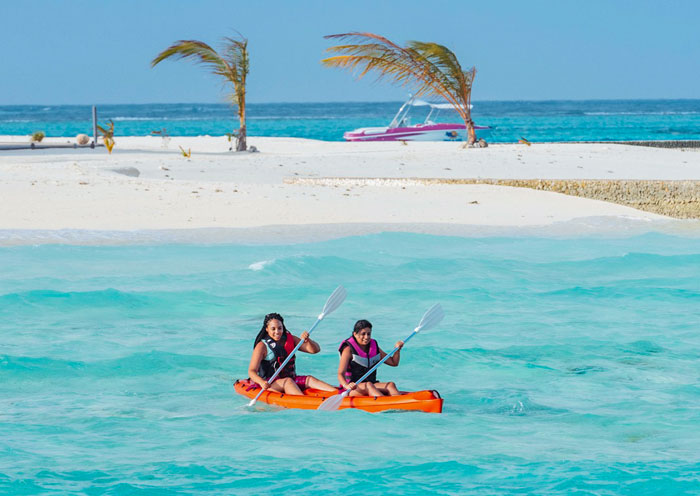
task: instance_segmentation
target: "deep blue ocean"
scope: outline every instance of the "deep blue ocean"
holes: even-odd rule
[[[289,245],[193,244],[157,244],[110,246],[47,245],[0,247],[0,494],[246,494],[395,494],[700,495],[700,239],[656,233],[618,238],[594,236],[563,239],[536,237],[455,237],[385,233]],[[348,300],[322,323],[312,336],[323,347],[320,354],[299,356],[298,369],[333,382],[338,362],[337,347],[359,317],[374,323],[374,336],[385,349],[409,334],[432,303],[441,302],[447,316],[440,325],[417,336],[403,349],[400,367],[380,370],[379,377],[407,389],[437,388],[445,399],[444,414],[339,412],[279,410],[260,404],[253,410],[233,391],[232,380],[245,377],[254,339],[266,312],[281,312],[295,334],[311,325],[338,283],[348,288]]]
[[[489,142],[514,142],[523,137],[531,141],[696,140],[700,139],[700,100],[609,100],[605,101],[496,101],[474,102],[473,116],[476,123],[494,128],[485,137]],[[247,109],[248,134],[252,136],[297,137],[341,142],[344,132],[362,127],[387,125],[403,102],[381,103],[330,103],[248,104]],[[98,122],[105,123],[110,119],[115,122],[115,135],[149,135],[152,131],[166,129],[171,136],[222,135],[239,127],[235,109],[225,104],[147,104],[143,105],[98,105]],[[43,130],[47,136],[74,136],[79,133],[92,134],[91,106],[36,105],[32,106],[0,106],[0,134],[24,135]],[[425,108],[417,107],[412,114],[412,123],[422,122],[427,114]],[[457,115],[446,111],[434,120],[445,122],[459,122]]]

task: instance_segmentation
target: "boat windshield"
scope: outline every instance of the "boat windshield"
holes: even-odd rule
[[[409,115],[413,107],[428,107],[429,109],[423,123],[424,125],[434,123],[441,110],[450,110],[454,111],[454,106],[450,103],[438,103],[425,101],[411,96],[407,102],[403,104],[389,125],[388,128],[407,127],[411,125],[410,122]]]

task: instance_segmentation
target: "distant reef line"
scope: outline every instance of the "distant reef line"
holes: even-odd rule
[[[571,142],[552,142],[555,143],[577,143],[588,144],[592,143],[599,144],[614,144],[625,145],[642,146],[660,148],[678,149],[689,148],[700,148],[700,140],[642,140],[640,141],[593,141]]]
[[[458,179],[436,178],[361,178],[321,177],[319,178],[287,178],[284,183],[291,184],[327,186],[404,186],[427,185],[459,185],[480,184],[528,188],[559,193],[614,203],[645,211],[680,219],[700,219],[700,180],[644,180],[560,179]]]

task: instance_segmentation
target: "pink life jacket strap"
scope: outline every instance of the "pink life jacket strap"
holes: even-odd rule
[[[376,356],[378,353],[378,346],[376,340],[372,339],[369,346],[369,353],[365,352],[355,340],[354,335],[342,342],[339,348],[339,352],[341,352],[345,344],[349,345],[354,349],[354,353],[364,358],[370,358]]]

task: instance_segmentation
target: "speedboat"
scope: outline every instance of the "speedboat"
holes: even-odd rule
[[[349,141],[466,141],[466,126],[462,123],[438,123],[433,121],[441,110],[454,110],[454,106],[449,103],[433,103],[411,97],[407,102],[403,104],[389,125],[385,127],[369,127],[357,129],[344,133],[344,140]],[[429,106],[430,110],[423,123],[411,125],[408,117],[412,107]],[[473,126],[481,137],[492,130],[489,126]]]

